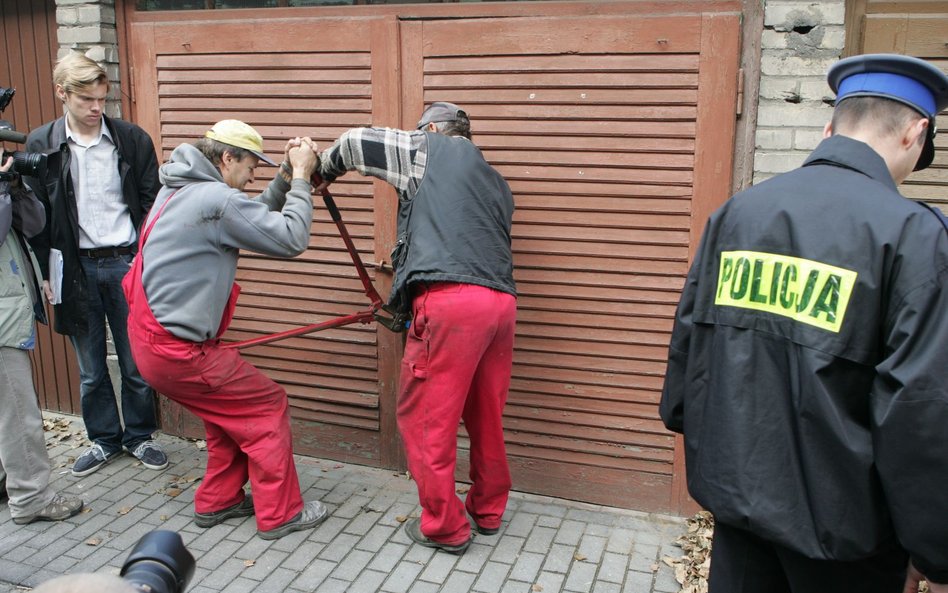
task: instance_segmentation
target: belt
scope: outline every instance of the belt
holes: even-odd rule
[[[89,249],[80,249],[78,253],[81,257],[98,258],[117,257],[121,255],[126,255],[135,253],[134,247],[130,245],[117,247],[108,247]]]

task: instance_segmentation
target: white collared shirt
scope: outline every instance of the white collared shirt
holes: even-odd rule
[[[81,249],[123,246],[133,244],[138,237],[132,221],[129,209],[123,198],[118,163],[118,151],[104,122],[101,122],[99,134],[95,140],[86,144],[71,130],[66,117],[66,137],[72,156],[70,167],[77,202],[78,220],[80,232],[79,245]]]

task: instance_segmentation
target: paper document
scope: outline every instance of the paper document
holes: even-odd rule
[[[53,296],[50,304],[61,304],[62,294],[63,270],[63,255],[61,251],[57,249],[51,248],[49,254],[49,284]]]

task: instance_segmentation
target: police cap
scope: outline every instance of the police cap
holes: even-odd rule
[[[934,158],[935,116],[948,106],[948,76],[932,64],[917,58],[894,54],[867,54],[846,58],[833,65],[828,72],[828,84],[837,95],[836,103],[851,97],[866,96],[880,97],[900,102],[914,109],[930,120],[929,131],[923,150],[914,170],[920,170],[929,166]]]

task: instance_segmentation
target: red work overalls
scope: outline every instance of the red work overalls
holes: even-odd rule
[[[286,391],[241,358],[237,350],[221,347],[219,337],[230,325],[240,288],[234,285],[220,324],[217,338],[203,342],[194,342],[178,338],[164,329],[155,318],[148,304],[142,283],[142,250],[152,228],[172,196],[159,210],[140,238],[138,255],[123,282],[124,291],[129,304],[128,331],[133,356],[142,375],[151,386],[170,399],[182,405],[202,419],[205,425],[208,457],[206,473],[194,496],[196,513],[209,513],[221,510],[244,500],[243,486],[250,480],[258,529],[269,530],[282,525],[301,512],[303,504],[293,456]]]

